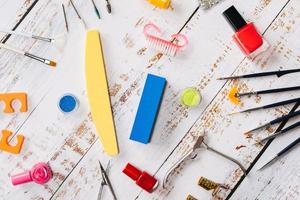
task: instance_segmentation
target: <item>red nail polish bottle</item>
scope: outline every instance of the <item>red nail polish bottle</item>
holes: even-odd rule
[[[269,45],[263,38],[259,32],[256,29],[253,23],[247,23],[239,13],[234,6],[231,6],[231,7],[224,11],[223,14],[227,20],[231,25],[235,32],[233,36],[234,41],[235,41],[240,48],[245,54],[247,56],[251,58],[255,58],[256,57],[260,54],[268,49]]]
[[[137,186],[138,185],[145,190],[150,193],[155,189],[156,189],[158,185],[158,181],[152,176],[147,173],[148,172],[143,172],[132,166],[129,162],[124,169],[123,172],[124,173],[136,182]]]

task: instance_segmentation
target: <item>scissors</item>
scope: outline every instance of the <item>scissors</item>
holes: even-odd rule
[[[110,163],[110,161],[108,164],[106,169],[105,171],[100,161],[98,161],[99,163],[102,177],[101,186],[100,184],[100,189],[99,191],[97,200],[101,200],[102,194],[103,189],[105,185],[108,186],[109,189],[112,195],[114,200],[117,200],[116,195],[114,191],[110,181],[107,174],[108,172],[109,167]]]

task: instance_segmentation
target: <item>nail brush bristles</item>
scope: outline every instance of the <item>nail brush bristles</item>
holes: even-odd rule
[[[181,34],[176,34],[172,35],[172,37],[171,41],[166,40],[159,37],[161,31],[160,30],[157,26],[151,23],[147,24],[146,24],[143,31],[147,41],[148,41],[150,47],[159,51],[164,54],[172,56],[175,56],[178,52],[178,51],[182,49],[188,44],[188,40],[185,35]]]
[[[156,39],[158,38],[148,37],[147,41],[148,41],[150,47],[154,49],[158,50],[163,54],[169,55],[171,56],[175,56],[177,52],[177,50],[176,46],[172,45],[171,46],[168,42],[161,40]]]

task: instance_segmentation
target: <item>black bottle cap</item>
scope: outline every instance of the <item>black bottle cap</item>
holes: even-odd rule
[[[236,31],[243,27],[247,24],[246,22],[240,14],[236,9],[234,6],[229,7],[227,10],[226,9],[223,13],[224,16],[228,22],[229,23],[231,24],[232,28]]]

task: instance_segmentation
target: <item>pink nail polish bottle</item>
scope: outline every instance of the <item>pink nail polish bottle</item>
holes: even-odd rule
[[[15,185],[23,184],[28,182],[32,182],[32,181],[38,184],[44,184],[48,182],[52,177],[52,171],[49,165],[45,163],[36,163],[38,164],[34,165],[30,171],[28,171],[15,175],[11,177],[12,184]]]

